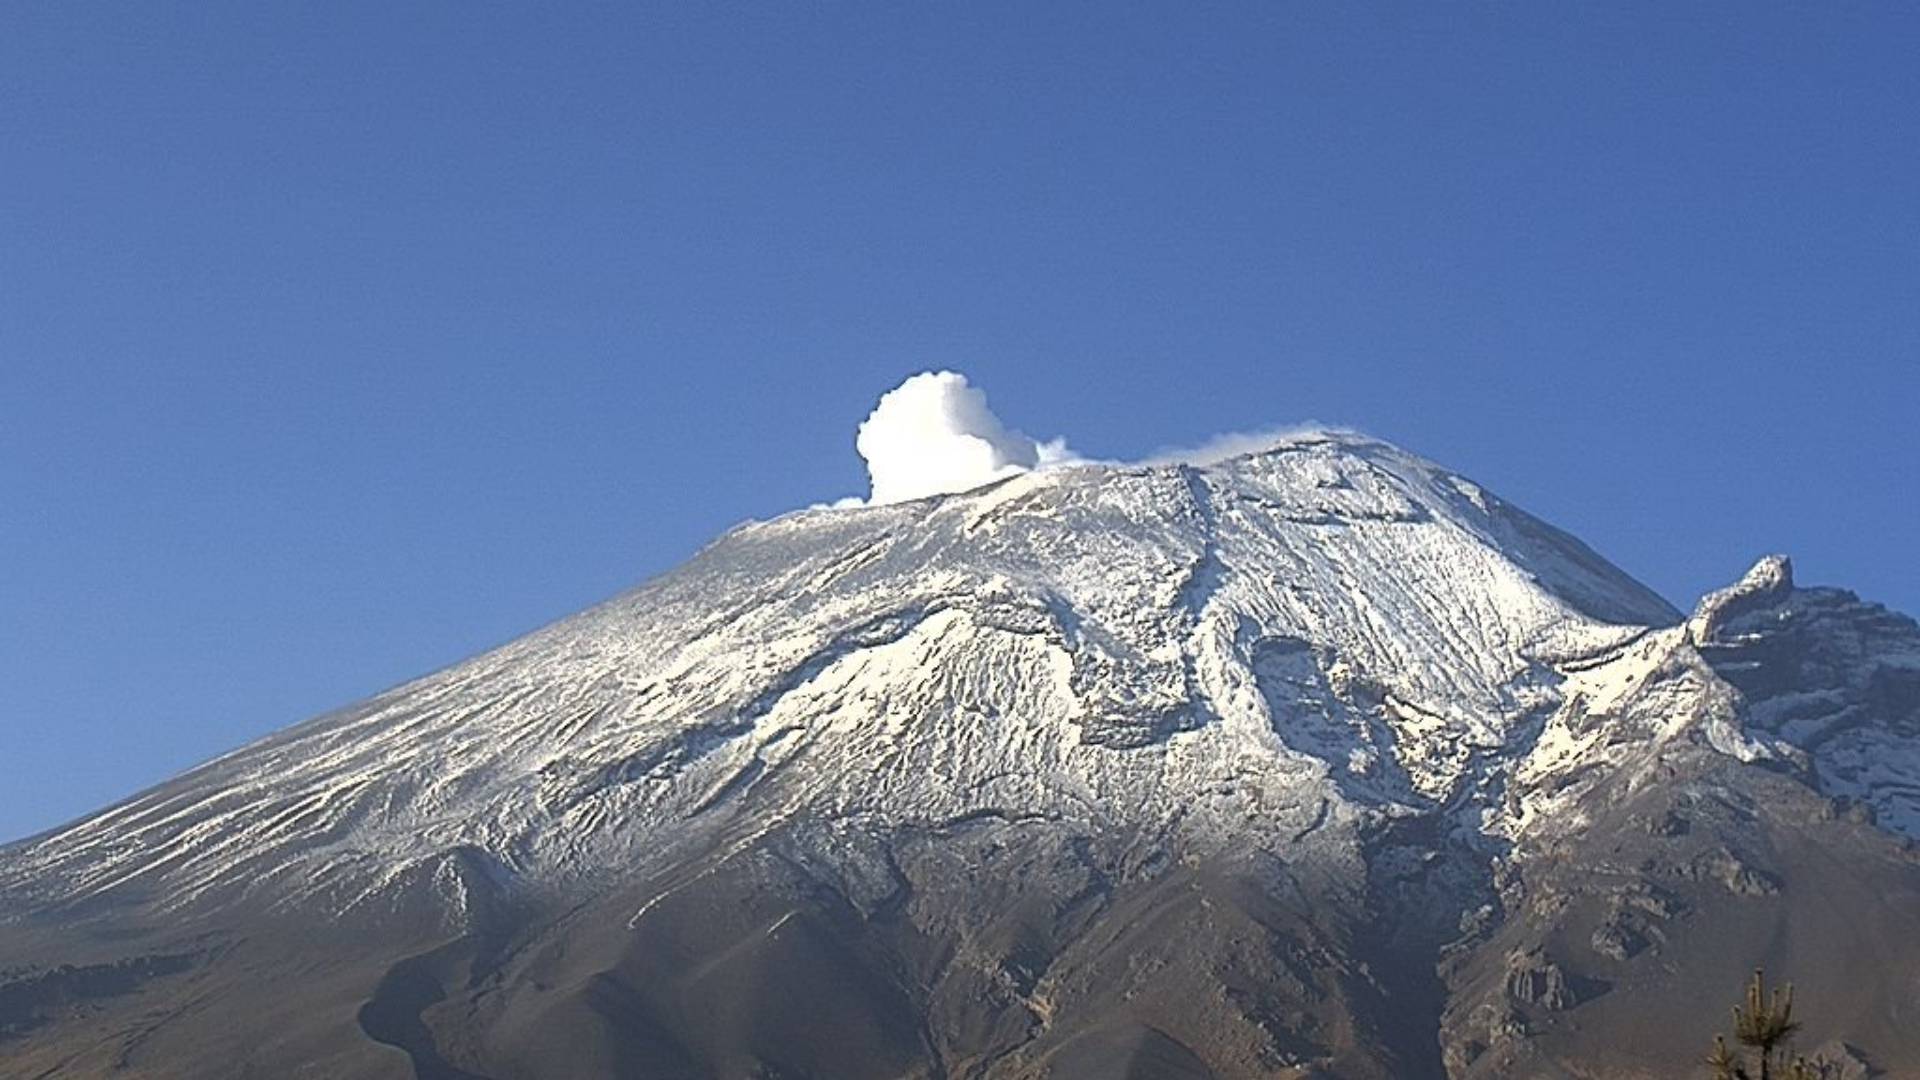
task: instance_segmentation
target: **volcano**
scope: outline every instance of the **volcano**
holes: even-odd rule
[[[1023,473],[971,491],[886,505],[804,511],[731,530],[678,569],[506,646],[249,745],[95,815],[0,850],[0,1071],[9,1076],[567,1078],[1669,1077],[1696,1067],[1752,967],[1793,979],[1811,1054],[1835,1076],[1920,1074],[1920,627],[1840,589],[1800,587],[1777,555],[1684,614],[1576,540],[1466,479],[1390,445],[1346,432],[1310,432],[1207,466],[1076,465]]]

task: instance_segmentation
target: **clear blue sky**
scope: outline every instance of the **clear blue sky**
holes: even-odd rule
[[[1304,418],[1355,425],[1438,459],[1577,534],[1683,606],[1775,548],[1795,555],[1801,573],[1916,612],[1920,379],[1920,7],[1908,4],[994,4],[9,4],[0,26],[0,838],[51,826],[236,744],[508,639],[668,568],[728,524],[865,489],[851,437],[877,395],[917,369],[965,370],[1012,426],[1114,458]]]

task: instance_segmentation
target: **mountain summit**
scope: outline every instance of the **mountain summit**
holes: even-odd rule
[[[968,492],[870,507],[812,510],[732,530],[676,571],[507,646],[253,744],[71,826],[0,850],[0,1058],[37,1075],[526,1077],[1440,1077],[1673,1075],[1695,1062],[1744,970],[1761,962],[1795,977],[1835,1068],[1920,1070],[1920,1016],[1908,981],[1920,958],[1920,627],[1839,590],[1799,588],[1776,556],[1686,616],[1577,541],[1446,470],[1372,438],[1318,431],[1206,467],[1075,465],[1019,474]]]

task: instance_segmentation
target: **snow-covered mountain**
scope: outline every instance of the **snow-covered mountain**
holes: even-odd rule
[[[1438,466],[1369,438],[1325,431],[1206,467],[1084,465],[1022,474],[964,494],[873,507],[811,510],[733,530],[676,571],[512,644],[247,747],[68,827],[0,851],[0,1059],[85,1076],[119,1062],[154,1075],[687,1076],[1666,1076],[1696,1059],[1746,966],[1786,963],[1814,1004],[1846,955],[1879,965],[1848,972],[1847,1001],[1877,986],[1874,1008],[1833,1016],[1831,1057],[1920,1070],[1913,973],[1920,946],[1920,628],[1838,590],[1796,589],[1786,560],[1771,557],[1687,618],[1580,543]],[[1889,954],[1855,942],[1867,928],[1906,940]]]

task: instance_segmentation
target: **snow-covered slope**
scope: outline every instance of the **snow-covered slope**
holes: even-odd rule
[[[1595,766],[1619,764],[1622,753],[1690,733],[1726,756],[1794,773],[1822,794],[1854,804],[1889,832],[1920,839],[1920,628],[1913,620],[1834,588],[1796,589],[1789,560],[1776,554],[1759,560],[1739,582],[1706,596],[1685,624],[1651,632],[1612,652],[1566,668],[1561,707],[1518,770],[1518,788],[1530,795],[1523,819],[1571,827],[1561,808],[1583,779],[1611,775]]]
[[[1228,840],[1255,820],[1288,837],[1320,815],[1322,778],[1361,802],[1441,802],[1497,764],[1512,731],[1553,706],[1559,659],[1597,652],[1678,617],[1665,603],[1574,541],[1444,470],[1374,440],[1327,433],[1206,468],[1089,466],[1024,475],[969,494],[879,508],[804,512],[735,529],[676,572],[503,648],[229,755],[107,812],[35,841],[0,863],[0,888],[50,901],[129,891],[167,905],[219,889],[294,896],[322,893],[343,904],[420,860],[464,847],[537,884],[580,878],[686,841],[751,791],[763,791],[762,819],[939,820],[992,812],[1082,815]]]

